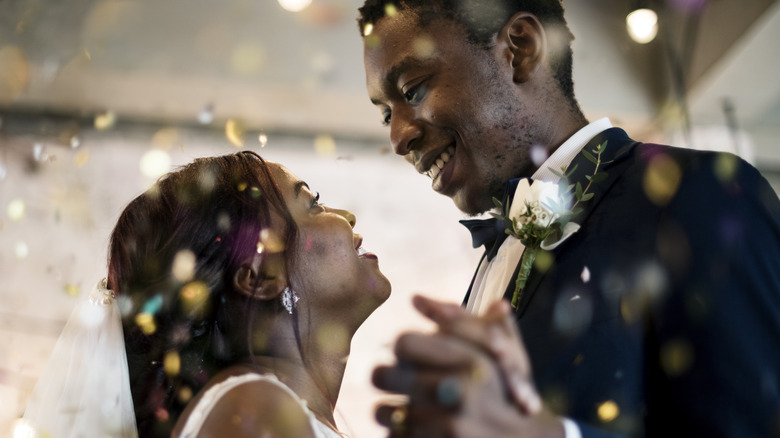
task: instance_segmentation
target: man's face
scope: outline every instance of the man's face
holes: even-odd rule
[[[380,110],[385,123],[389,125],[391,143],[396,153],[406,158],[419,172],[432,177],[432,188],[437,192],[452,198],[457,207],[468,214],[476,214],[493,208],[491,197],[500,197],[507,179],[530,174],[534,169],[528,158],[533,136],[527,128],[534,125],[533,114],[524,108],[520,94],[513,80],[512,68],[500,44],[486,50],[468,42],[465,30],[446,20],[436,20],[422,28],[407,10],[390,17],[386,17],[376,23],[371,34],[364,38],[364,57],[368,93],[372,101]]]

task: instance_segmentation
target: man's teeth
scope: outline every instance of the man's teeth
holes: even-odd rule
[[[357,249],[357,252],[360,257],[361,256],[367,253],[367,252],[362,246]]]
[[[449,160],[454,153],[454,146],[451,146],[437,158],[431,167],[427,172],[428,176],[434,179],[438,176],[444,166]]]

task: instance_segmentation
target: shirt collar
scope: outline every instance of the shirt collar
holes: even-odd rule
[[[603,131],[612,127],[610,120],[605,117],[590,123],[579,130],[554,151],[537,170],[532,176],[532,179],[550,182],[557,182],[559,178],[550,169],[560,171],[564,166],[568,166],[579,152],[590,140]]]

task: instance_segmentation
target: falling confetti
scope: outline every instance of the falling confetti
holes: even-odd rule
[[[156,326],[153,315],[146,313],[139,313],[135,318],[135,323],[141,330],[144,334],[149,335],[153,334],[156,330]]]
[[[235,47],[231,53],[230,62],[231,67],[234,72],[240,75],[249,76],[253,75],[261,71],[265,61],[266,55],[263,49],[252,44],[243,44]]]
[[[177,394],[177,397],[180,402],[184,404],[191,400],[192,396],[193,396],[193,392],[191,388],[187,386],[185,386],[181,388]]]
[[[154,148],[164,150],[171,150],[174,146],[180,142],[180,137],[179,130],[173,127],[168,127],[157,130],[152,138],[152,144]]]
[[[95,129],[100,130],[106,130],[110,129],[114,126],[116,121],[116,117],[115,113],[111,111],[108,111],[104,113],[97,115],[94,120],[94,125]]]
[[[263,246],[265,250],[271,253],[278,253],[283,252],[285,248],[285,244],[283,240],[277,233],[270,229],[264,229],[260,232],[259,241]]]
[[[79,137],[75,136],[73,136],[72,138],[71,136],[69,143],[71,148],[74,149],[78,148],[79,147],[81,143]]]
[[[48,152],[46,146],[40,143],[35,143],[33,147],[33,157],[35,161],[42,162],[47,161],[49,157]]]
[[[80,168],[84,166],[88,163],[90,157],[90,153],[89,150],[83,150],[77,154],[74,158],[74,165],[78,168]]]
[[[618,406],[613,400],[609,400],[598,406],[597,410],[597,414],[600,420],[605,423],[610,422],[616,419],[619,415],[620,411]]]
[[[10,102],[16,98],[27,88],[30,77],[30,66],[23,50],[17,46],[7,45],[0,48],[0,63],[3,67],[0,71],[0,102]]]
[[[69,283],[64,286],[64,290],[67,295],[73,297],[77,297],[80,293],[80,287],[77,285]]]
[[[198,115],[198,123],[205,125],[211,124],[214,118],[213,111],[213,105],[209,104],[203,109],[202,109]]]
[[[434,54],[435,46],[433,40],[429,37],[425,36],[421,36],[414,39],[413,44],[413,49],[415,53],[418,57],[425,58],[429,57]]]
[[[180,292],[181,304],[183,309],[186,313],[193,314],[197,316],[203,315],[208,309],[210,293],[210,289],[205,283],[198,281],[194,281],[183,286]]]
[[[261,148],[264,148],[266,145],[268,141],[268,136],[264,133],[260,133],[258,137],[258,140]]]
[[[195,255],[192,251],[186,250],[181,250],[175,255],[172,270],[172,274],[179,282],[185,283],[189,281],[194,277],[196,261]]]
[[[168,376],[175,376],[179,374],[181,367],[181,360],[178,352],[174,351],[168,351],[164,357],[163,364],[163,368],[165,372]]]
[[[26,206],[23,200],[19,199],[15,199],[8,204],[7,211],[8,217],[13,221],[19,221],[23,219],[25,215]]]
[[[225,134],[227,138],[234,146],[239,147],[243,147],[244,143],[243,138],[245,132],[243,123],[237,120],[229,119],[226,123],[225,130]]]
[[[14,252],[17,259],[23,259],[27,257],[29,253],[28,245],[24,242],[18,242],[15,246]]]
[[[542,165],[547,159],[549,155],[546,148],[541,145],[536,144],[531,147],[530,158],[537,167]]]
[[[682,173],[680,167],[672,158],[662,154],[654,157],[645,171],[643,182],[643,186],[646,196],[655,204],[661,206],[666,205],[676,193],[682,178]]]
[[[591,274],[589,268],[586,266],[584,266],[582,271],[581,274],[581,279],[583,283],[587,283],[589,282],[591,278]]]
[[[683,339],[675,339],[667,342],[661,346],[660,353],[661,364],[666,373],[672,376],[679,376],[690,370],[694,360],[694,355],[693,350],[689,342]]]
[[[373,25],[372,23],[368,23],[364,26],[363,35],[366,37],[370,36],[372,34],[373,30]]]
[[[384,8],[386,17],[390,17],[395,16],[398,12],[397,8],[395,5],[391,3],[387,3]]]
[[[299,12],[303,10],[309,6],[312,2],[312,0],[277,0],[281,7],[288,11],[293,12]]]
[[[321,156],[330,156],[335,155],[336,151],[336,144],[334,139],[331,135],[322,134],[315,137],[314,142],[314,148],[316,153]]]
[[[171,156],[166,152],[161,150],[153,149],[146,152],[142,157],[140,161],[140,168],[143,175],[149,178],[156,179],[170,171],[171,163]]]
[[[0,162],[0,180],[2,180],[6,178],[7,174],[7,170],[3,162],[1,160]]]

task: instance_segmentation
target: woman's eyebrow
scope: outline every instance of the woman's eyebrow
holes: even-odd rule
[[[307,183],[303,181],[299,181],[294,184],[295,197],[297,198],[304,187],[308,189],[309,189],[309,187]]]

